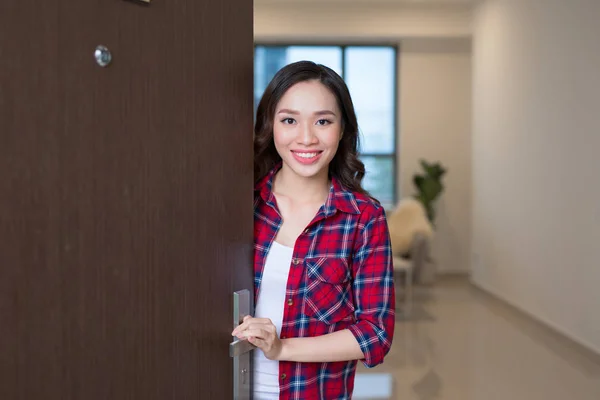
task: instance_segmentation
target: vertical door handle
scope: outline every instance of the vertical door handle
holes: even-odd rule
[[[257,348],[246,340],[235,339],[229,346],[229,353],[234,361],[233,377],[234,387],[234,400],[247,400],[251,399],[252,376],[251,371],[251,350]],[[243,320],[244,317],[253,313],[253,305],[252,298],[249,290],[245,289],[233,293],[233,328],[237,327]]]

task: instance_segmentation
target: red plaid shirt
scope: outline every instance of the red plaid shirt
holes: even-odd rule
[[[345,190],[334,178],[327,201],[307,228],[296,240],[287,286],[281,338],[314,337],[349,328],[357,340],[364,355],[363,363],[370,368],[382,362],[392,343],[395,319],[395,298],[390,241],[384,209],[367,196]],[[351,398],[357,361],[346,362],[304,363],[283,361],[279,363],[280,399],[317,399],[330,400]],[[273,179],[278,166],[255,186],[254,217],[254,244],[255,301],[259,293],[266,256],[282,222],[272,190]]]

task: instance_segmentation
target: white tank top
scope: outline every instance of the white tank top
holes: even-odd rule
[[[293,250],[274,241],[266,257],[255,313],[256,318],[269,318],[276,327],[278,336],[280,336],[283,317],[287,283],[293,252]],[[263,400],[279,399],[279,362],[267,359],[259,348],[254,352],[254,400]]]

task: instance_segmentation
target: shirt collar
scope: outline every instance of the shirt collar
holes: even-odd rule
[[[334,214],[336,210],[351,214],[360,214],[360,210],[358,206],[356,198],[353,192],[343,188],[336,177],[332,177],[332,184],[323,211],[326,217]],[[274,204],[274,196],[272,190],[274,178],[276,174],[282,167],[282,162],[279,162],[268,174],[257,182],[254,190],[258,193],[265,203],[272,205]]]

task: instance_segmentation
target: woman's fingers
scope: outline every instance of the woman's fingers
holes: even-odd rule
[[[252,322],[248,322],[239,326],[235,329],[233,333],[234,335],[238,335],[248,330],[253,329],[259,329],[265,326],[265,325]]]
[[[232,333],[232,336],[236,336],[238,334],[248,328],[248,326],[252,319],[253,318],[249,316],[245,316],[247,317],[244,317],[243,322],[234,329]]]
[[[258,338],[264,340],[271,340],[272,342],[272,335],[268,330],[261,328],[250,328],[240,333],[239,335],[244,338],[248,338],[253,337]]]
[[[250,343],[254,345],[260,349],[264,351],[264,350],[267,346],[267,343],[262,339],[255,337],[249,337],[248,340]]]
[[[272,324],[272,322],[270,319],[266,318],[257,318],[246,316],[243,321],[245,322],[256,323],[268,324]]]
[[[277,333],[277,329],[270,319],[252,318],[244,318],[244,322],[234,330],[233,335],[246,340],[264,352],[265,356],[269,359],[276,359],[281,351],[281,342]]]
[[[242,323],[232,331],[232,336],[236,336],[240,333],[248,329],[253,326],[256,327],[256,325],[264,325],[271,326],[270,330],[276,331],[275,327],[270,319],[266,318],[254,318],[250,316],[245,316]]]

